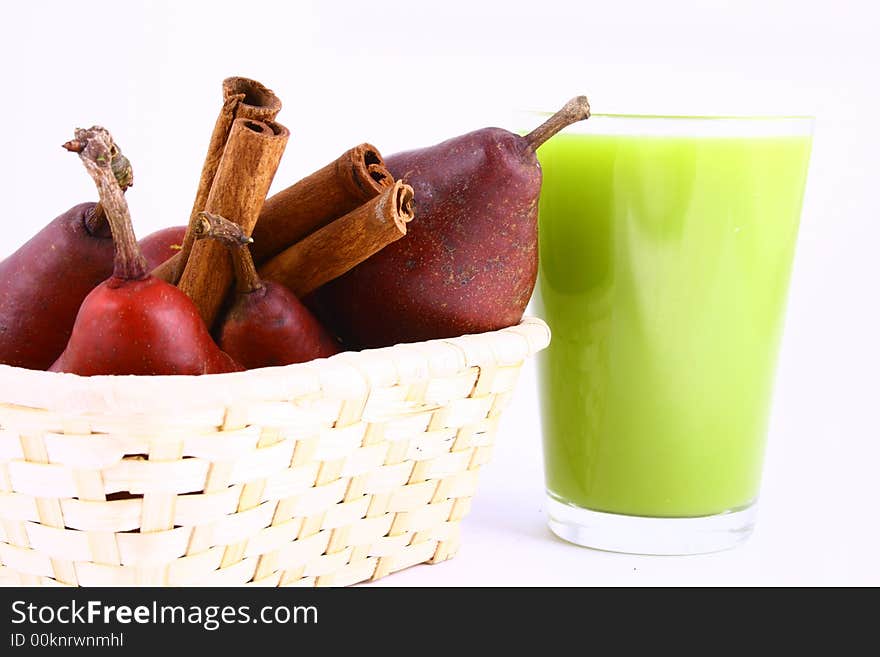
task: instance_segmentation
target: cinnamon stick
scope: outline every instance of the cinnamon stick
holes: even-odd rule
[[[267,200],[254,232],[253,258],[260,264],[301,240],[311,233],[350,212],[381,193],[394,184],[394,179],[385,167],[384,161],[378,149],[366,142],[347,151],[334,161]]]
[[[234,121],[239,117],[259,121],[273,121],[281,108],[281,101],[272,91],[259,82],[245,77],[229,77],[222,82],[223,103],[212,133],[206,157],[203,164],[198,187],[189,220],[191,224],[205,207],[215,177]],[[178,282],[191,251],[195,236],[187,230],[180,252],[154,270],[153,275],[173,284]]]
[[[239,118],[234,120],[204,210],[210,213],[221,215],[240,225],[247,236],[251,234],[256,223],[289,136],[288,129],[270,120],[265,122]],[[194,242],[177,286],[192,298],[207,326],[213,324],[233,280],[233,269],[228,250],[222,245],[212,240]]]
[[[258,270],[261,278],[282,283],[296,295],[301,298],[328,282],[342,275],[392,242],[404,236],[407,230],[406,224],[414,217],[413,188],[399,180],[381,194],[340,218],[315,231],[305,238],[274,257]]]

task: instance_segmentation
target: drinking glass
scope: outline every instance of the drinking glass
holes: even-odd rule
[[[703,117],[596,115],[565,130],[538,149],[544,177],[539,209],[540,267],[535,299],[536,310],[551,326],[553,341],[538,359],[548,517],[552,531],[570,542],[606,550],[648,554],[691,554],[730,548],[749,536],[755,520],[775,368],[812,141],[811,117]]]

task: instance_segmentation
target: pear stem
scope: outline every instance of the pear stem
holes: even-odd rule
[[[542,124],[526,135],[524,139],[531,151],[536,151],[544,142],[567,126],[590,117],[590,106],[586,96],[578,96],[568,101],[563,107]]]
[[[254,241],[251,237],[245,234],[241,226],[219,215],[203,211],[197,214],[197,220],[192,226],[194,239],[215,239],[227,247],[233,260],[236,284],[236,291],[240,294],[248,294],[264,287],[256,269],[252,256],[248,247]]]
[[[86,230],[92,237],[105,238],[110,237],[109,226],[103,206],[99,202],[95,204],[90,213],[85,217],[84,222]]]
[[[133,185],[133,171],[129,161],[122,153],[114,142],[111,146],[111,168],[123,192]],[[90,235],[103,238],[110,236],[108,221],[103,207],[99,201],[85,219],[85,227]],[[61,146],[70,152],[80,152],[86,145],[75,139],[65,143]]]
[[[76,129],[75,139],[63,145],[65,149],[78,154],[87,171],[94,181],[98,190],[100,207],[108,222],[114,240],[115,254],[113,277],[125,280],[139,280],[148,277],[147,264],[137,243],[132,224],[130,212],[123,191],[125,186],[129,185],[131,181],[130,165],[118,159],[121,155],[109,132],[103,127],[95,126],[89,129]]]

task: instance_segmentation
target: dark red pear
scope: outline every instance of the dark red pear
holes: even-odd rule
[[[259,279],[249,247],[252,240],[244,234],[240,226],[219,216],[204,212],[199,215],[203,223],[193,228],[197,239],[215,238],[229,248],[235,268],[236,290],[232,302],[221,318],[216,333],[220,347],[247,369],[293,364],[328,357],[340,351],[339,344],[290,290],[280,283]]]
[[[156,231],[139,240],[141,251],[147,262],[148,269],[151,271],[175,255],[180,252],[183,242],[187,227],[183,225],[164,228]]]
[[[489,331],[519,323],[534,288],[537,272],[537,208],[542,176],[535,150],[563,127],[589,117],[589,102],[582,96],[570,100],[562,109],[528,135],[521,136],[499,128],[485,128],[424,148],[386,157],[386,166],[394,177],[413,185],[417,218],[404,238],[392,243],[338,279],[319,289],[308,301],[348,347],[363,348]]]
[[[52,366],[51,371],[76,373],[82,375],[126,375],[201,374],[237,371],[243,369],[214,343],[195,306],[185,294],[173,286],[151,276],[135,239],[128,208],[119,185],[110,170],[110,154],[115,147],[108,131],[97,126],[87,130],[78,129],[69,149],[77,153],[94,180],[112,232],[115,249],[113,272],[111,277],[96,287],[84,300],[79,310],[67,346]]]

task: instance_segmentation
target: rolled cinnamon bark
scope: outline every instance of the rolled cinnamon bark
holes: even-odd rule
[[[399,180],[381,194],[345,215],[320,228],[274,257],[258,270],[261,278],[282,283],[296,295],[301,298],[328,282],[342,275],[389,244],[403,237],[407,230],[406,224],[414,217],[413,198],[413,188]]]
[[[189,220],[190,224],[196,219],[199,212],[205,210],[208,197],[228,140],[233,123],[238,117],[260,121],[273,121],[281,108],[281,101],[273,92],[258,81],[242,77],[229,77],[222,82],[223,103],[212,133]],[[154,270],[153,275],[173,284],[178,283],[193,245],[194,237],[188,229],[180,252]]]
[[[226,145],[234,121],[240,117],[257,121],[274,121],[281,108],[281,101],[273,92],[258,81],[242,77],[231,77],[223,80],[222,87],[224,102],[212,133],[207,156],[204,162],[196,197],[191,214],[191,219],[204,209]]]
[[[263,122],[246,119],[236,119],[233,124],[206,203],[205,211],[223,216],[240,225],[246,235],[250,235],[256,223],[289,136],[288,129],[272,121]],[[209,328],[214,322],[233,279],[233,268],[227,248],[212,240],[194,242],[178,284],[179,288],[192,298]]]
[[[253,257],[258,264],[266,261],[316,230],[345,215],[381,193],[394,184],[393,176],[387,170],[381,155],[374,146],[364,143],[350,149],[334,161],[267,200],[254,231]]]

